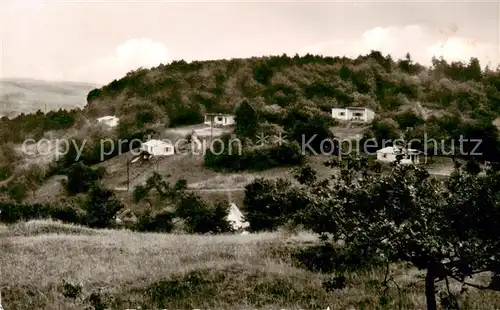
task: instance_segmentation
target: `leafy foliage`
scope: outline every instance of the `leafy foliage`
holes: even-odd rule
[[[294,220],[296,224],[320,234],[321,239],[336,242],[340,240],[360,258],[389,263],[402,261],[426,271],[426,293],[428,309],[436,309],[435,282],[451,278],[477,288],[500,290],[493,278],[489,286],[482,287],[467,282],[466,278],[485,271],[499,274],[498,254],[500,250],[500,238],[497,227],[500,221],[499,172],[492,169],[487,170],[485,175],[480,175],[476,169],[463,170],[458,167],[450,179],[444,182],[433,179],[425,169],[410,165],[395,165],[390,173],[384,176],[372,172],[366,160],[355,158],[347,158],[338,177],[314,182],[305,182],[299,187],[294,187],[289,183],[276,186],[268,181],[258,180],[248,186],[245,201],[247,211],[246,215],[254,230],[275,228],[285,222],[278,215]],[[306,167],[297,177],[311,174]],[[294,193],[298,199],[292,199],[290,193]]]
[[[89,191],[91,187],[103,177],[105,172],[104,168],[101,167],[96,169],[89,167],[84,164],[78,162],[74,164],[68,169],[67,176],[67,182],[65,182],[66,189],[70,195],[74,195],[80,193],[85,193]]]
[[[0,203],[0,221],[6,223],[14,223],[23,221],[27,221],[35,219],[43,219],[50,218],[68,223],[79,224],[83,224],[82,214],[79,211],[75,206],[69,203],[65,204],[58,203],[48,204],[30,204],[8,203]]]
[[[236,111],[235,116],[235,120],[236,124],[235,133],[241,138],[248,137],[253,138],[257,133],[259,127],[259,123],[258,116],[254,108],[245,100],[240,105]]]
[[[175,223],[179,220],[183,220],[185,231],[191,233],[221,233],[233,231],[227,219],[229,208],[220,204],[213,206],[207,203],[194,194],[186,191],[187,185],[186,180],[180,179],[173,186],[163,180],[161,175],[154,173],[147,181],[145,185],[136,187],[133,194],[135,202],[147,201],[150,208],[140,215],[135,228],[140,231],[171,232],[175,227]],[[156,204],[163,207],[160,211],[154,211]],[[153,190],[156,193],[157,199],[155,204],[152,195]],[[165,206],[170,206],[166,210]]]
[[[86,223],[89,227],[98,228],[110,228],[114,226],[117,213],[124,208],[123,204],[115,197],[113,191],[94,185],[91,189],[84,205],[84,209],[86,212]]]
[[[205,166],[215,169],[231,171],[237,171],[252,170],[257,171],[282,166],[293,166],[303,164],[305,156],[296,142],[254,147],[248,145],[244,146],[240,144],[236,145],[238,141],[233,139],[228,135],[220,138],[224,142],[220,145],[214,144],[212,149],[207,150],[204,157],[204,162]]]

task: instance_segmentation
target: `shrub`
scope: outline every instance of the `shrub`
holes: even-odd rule
[[[118,212],[124,208],[123,204],[115,197],[113,191],[105,189],[99,186],[94,185],[90,191],[84,206],[84,210],[86,211],[86,217],[85,222],[89,227],[96,228],[110,228],[114,226],[116,222],[116,216]]]
[[[228,207],[221,204],[214,206],[210,206],[198,197],[190,193],[183,196],[177,208],[176,215],[184,220],[184,222],[187,232],[192,233],[222,233],[231,232],[232,228],[230,224],[227,220],[228,212],[229,212]]]
[[[285,166],[293,166],[300,165],[304,162],[305,156],[301,151],[298,143],[294,142],[292,143],[284,143],[280,145],[274,145],[258,148],[248,148],[243,150],[242,154],[231,154],[225,151],[221,155],[213,154],[218,152],[218,150],[214,149],[214,153],[210,150],[205,153],[205,166],[219,170],[239,171],[250,170],[264,170],[276,167]]]
[[[27,197],[28,189],[27,185],[25,183],[17,181],[15,181],[8,184],[7,188],[8,196],[13,200],[18,203],[20,203]]]
[[[241,138],[247,137],[252,138],[256,135],[259,128],[259,123],[258,116],[254,108],[245,100],[239,106],[236,111],[235,116],[235,121],[236,125],[235,130],[236,134]]]
[[[168,211],[162,211],[155,214],[148,210],[147,210],[138,217],[137,221],[134,226],[134,229],[138,231],[159,232],[168,233],[172,231],[174,227],[173,221],[175,217],[175,213]]]
[[[83,223],[82,216],[77,208],[69,204],[28,204],[6,203],[0,203],[0,222],[13,223],[38,219],[49,219],[59,220],[66,223],[81,224]]]
[[[105,171],[103,167],[100,167],[96,169],[89,167],[82,163],[79,162],[74,164],[68,169],[67,176],[68,178],[66,184],[65,182],[66,189],[70,195],[74,195],[80,193],[84,193],[88,192],[91,187],[100,180],[101,180],[104,175]]]
[[[245,211],[244,215],[250,226],[250,231],[272,231],[284,225],[289,221],[291,216],[297,211],[308,207],[309,203],[305,194],[301,189],[293,187],[290,182],[282,179],[274,180],[258,179],[245,187],[245,196],[244,201]]]
[[[13,165],[7,165],[0,167],[0,181],[3,181],[9,178],[12,174],[14,170]]]
[[[295,115],[291,114],[288,121],[292,124],[287,130],[287,136],[289,137],[304,147],[308,152],[317,153],[323,153],[334,154],[334,151],[338,149],[338,143],[335,142],[333,134],[330,129],[332,122],[319,115],[308,116],[304,115]],[[322,142],[325,141],[329,141],[334,142],[331,144]]]
[[[396,120],[400,128],[404,130],[408,127],[415,127],[419,125],[421,125],[425,122],[421,117],[414,113],[410,111],[406,112],[404,112],[396,116]]]

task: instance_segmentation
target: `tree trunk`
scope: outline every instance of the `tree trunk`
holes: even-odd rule
[[[425,282],[425,291],[427,306],[427,310],[437,310],[437,306],[435,294],[435,285],[434,287],[436,276],[434,270],[432,266],[430,266],[427,270],[427,272]]]

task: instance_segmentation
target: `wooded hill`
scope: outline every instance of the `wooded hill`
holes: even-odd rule
[[[399,112],[411,107],[417,102],[432,115],[456,115],[469,119],[495,119],[500,111],[500,71],[482,70],[479,61],[473,58],[467,64],[456,62],[449,63],[442,59],[434,59],[432,67],[428,68],[413,62],[409,53],[404,60],[394,60],[389,56],[384,56],[379,52],[374,51],[369,54],[355,59],[307,55],[302,57],[277,56],[243,59],[186,62],[178,61],[151,69],[140,69],[133,71],[101,88],[92,90],[87,97],[89,111],[93,114],[115,114],[127,118],[135,116],[147,122],[162,121],[174,126],[200,122],[204,112],[234,112],[235,108],[243,99],[247,99],[258,110],[281,114],[283,109],[299,106],[318,112],[330,112],[332,107],[361,106],[373,109],[379,115],[393,117]]]

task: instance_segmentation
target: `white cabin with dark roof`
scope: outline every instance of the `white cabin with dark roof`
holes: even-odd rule
[[[374,111],[370,109],[362,107],[348,107],[344,108],[332,108],[332,118],[342,121],[347,121],[358,122],[369,123],[374,120],[375,115]]]

